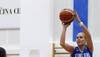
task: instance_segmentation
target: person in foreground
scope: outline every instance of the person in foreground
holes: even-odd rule
[[[66,31],[69,25],[71,24],[64,25],[63,22],[62,25],[63,25],[63,30],[62,30],[61,39],[60,39],[60,44],[64,49],[70,53],[71,57],[92,57],[92,54],[93,54],[93,43],[92,42],[91,36],[87,28],[85,26],[81,21],[75,9],[75,16],[78,23],[79,23],[80,26],[81,26],[81,28],[82,28],[83,32],[81,32],[77,34],[76,41],[78,46],[76,47],[75,46],[72,46],[66,43],[65,43],[65,35],[66,35]],[[84,32],[84,33],[83,33]]]
[[[0,47],[0,57],[6,57],[6,50],[4,48]]]

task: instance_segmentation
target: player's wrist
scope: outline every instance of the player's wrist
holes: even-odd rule
[[[81,26],[84,25],[83,22],[79,22],[80,27]]]

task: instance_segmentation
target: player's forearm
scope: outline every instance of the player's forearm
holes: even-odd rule
[[[88,30],[85,26],[86,25],[82,25],[81,27],[86,36],[87,44],[88,47],[91,52],[92,54],[93,52],[93,44],[92,40],[91,35]]]
[[[64,45],[65,44],[65,40],[66,28],[63,28],[62,35],[61,33],[60,45]]]
[[[91,37],[91,36],[88,30],[84,24],[81,26],[81,27],[86,36],[87,37]]]

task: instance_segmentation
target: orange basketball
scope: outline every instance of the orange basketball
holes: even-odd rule
[[[59,18],[60,16],[60,20],[63,22],[61,23],[71,23],[74,19],[74,14],[73,10],[69,9],[63,9],[60,13]]]

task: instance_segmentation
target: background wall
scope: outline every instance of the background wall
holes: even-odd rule
[[[22,10],[21,19],[21,35],[20,39],[21,47],[21,56],[19,57],[29,57],[33,56],[42,57],[52,57],[52,43],[58,43],[59,45],[59,41],[61,33],[62,28],[61,23],[59,19],[59,15],[58,15],[61,10],[61,9],[65,8],[69,8],[73,9],[73,0],[21,0],[21,6]],[[97,1],[89,0],[89,30],[91,33],[93,37],[94,46],[95,50],[94,48],[94,55],[92,56],[96,57],[100,57],[97,55],[99,55],[98,51],[100,51],[99,47],[100,47],[98,44],[100,44],[99,34],[100,30],[97,28],[99,28],[98,26],[99,22],[98,21],[100,17],[99,18],[99,13],[96,12],[99,12],[100,7],[96,7],[100,5],[98,2],[99,2],[99,0]],[[72,26],[74,24],[71,24],[71,25],[68,29],[68,37],[66,41],[67,42],[70,44],[70,43],[74,43],[72,44],[73,46],[75,42],[72,42]],[[34,49],[35,50],[39,51],[37,53],[32,55],[33,54],[29,54],[33,51],[34,53]],[[57,57],[62,57],[61,55],[57,55]],[[92,22],[95,21],[96,21],[96,23]]]
[[[21,20],[21,34],[20,38],[21,50],[20,55],[21,53],[20,57],[29,57],[33,56],[42,57],[52,57],[52,43],[57,43],[59,44],[60,35],[62,28],[61,23],[58,18],[58,14],[60,11],[62,9],[66,7],[66,8],[70,8],[73,9],[73,0],[45,0],[21,0],[21,5],[22,11],[21,18],[20,22]],[[99,18],[99,13],[98,13],[100,8],[96,6],[100,5],[98,4],[99,0],[94,0],[96,1],[91,0],[91,1],[89,0],[89,28],[90,33],[92,34],[94,47],[94,55],[92,56],[97,57],[98,57],[99,53],[98,52],[100,51],[99,47],[100,41],[99,36],[100,38],[99,34],[100,30],[98,29],[99,27],[98,28],[99,21],[98,21],[100,17]],[[72,42],[72,23],[68,30],[68,37],[66,41],[67,42],[70,44],[74,45],[75,42]],[[30,54],[33,50],[33,53],[35,49],[38,52],[34,54]],[[61,55],[59,56],[59,55],[56,57],[62,57]],[[96,21],[95,23],[93,22]]]
[[[20,57],[26,56],[29,57],[33,56],[44,57],[52,57],[52,43],[56,43],[59,47],[59,42],[62,29],[61,21],[60,21],[58,16],[59,16],[60,11],[64,8],[69,8],[73,9],[73,0],[20,0],[22,1],[18,0],[1,0],[0,3],[0,46],[5,48],[7,50],[7,54],[19,54],[20,52],[21,56]],[[89,28],[88,28],[92,36],[93,41],[94,45],[94,56],[97,57],[98,57],[99,51],[100,51],[99,46],[100,42],[100,38],[99,31],[100,33],[99,27],[100,21],[99,23],[100,16],[99,18],[100,7],[97,7],[100,5],[99,3],[100,1],[98,0],[89,0],[89,13],[88,17],[89,21],[88,24]],[[73,45],[76,43],[74,42],[73,44],[72,40],[73,24],[71,24],[71,25],[68,29],[67,33],[66,42]],[[37,51],[37,55],[32,53],[30,53],[35,51]],[[19,57],[19,55],[17,56],[7,56],[10,57]],[[58,57],[62,57],[62,55],[55,55]],[[21,35],[20,32],[20,23],[21,25]],[[21,9],[22,7],[22,15],[21,13]],[[21,21],[20,18],[20,13],[21,15]],[[21,8],[20,7],[21,4]]]
[[[21,19],[21,35],[20,39],[21,49],[21,53],[20,57],[29,57],[33,56],[42,57],[52,57],[52,43],[60,44],[59,43],[60,35],[62,28],[61,23],[59,19],[59,15],[58,15],[61,10],[61,9],[65,8],[69,8],[73,9],[73,0],[21,0],[21,6],[22,10]],[[98,21],[100,17],[99,18],[99,13],[100,7],[97,7],[100,5],[99,2],[98,4],[99,0],[94,0],[96,1],[91,0],[91,1],[89,0],[89,28],[88,28],[91,34],[92,34],[94,47],[94,55],[92,56],[97,57],[99,57],[99,53],[98,52],[100,51],[99,47],[100,41],[99,37],[100,37],[99,33],[100,31],[98,25],[99,27],[99,21]],[[68,37],[66,41],[67,42],[70,44],[74,45],[75,43],[76,42],[72,42],[72,26],[74,24],[71,24],[71,25],[68,29]],[[33,50],[33,53],[35,49],[38,52],[35,54],[30,54]],[[57,55],[57,57],[62,57],[62,55]]]
[[[62,29],[61,21],[60,21],[58,16],[59,16],[60,11],[64,8],[69,8],[73,9],[73,0],[20,0],[1,0],[0,3],[0,46],[5,48],[6,49],[8,54],[19,54],[20,52],[21,56],[19,57],[27,57],[31,56],[46,57],[52,57],[52,43],[60,44],[59,43],[60,37]],[[98,0],[89,0],[89,13],[88,17],[89,21],[88,24],[89,28],[88,28],[92,36],[93,41],[94,45],[94,57],[98,57],[99,51],[100,51],[99,46],[100,42],[100,38],[99,31],[100,33],[99,27],[100,21],[99,23],[100,16],[99,18],[100,7],[97,7],[100,5],[99,3],[100,1]],[[66,42],[73,45],[76,43],[74,42],[73,44],[72,40],[73,24],[71,24],[71,25],[68,29],[67,33],[68,33],[66,38]],[[38,53],[34,54],[30,52],[34,52],[36,50],[37,52]],[[7,56],[10,57],[18,57],[20,56]],[[21,35],[20,32],[20,23],[21,25]],[[21,9],[22,7],[22,15],[21,13]],[[21,15],[21,21],[20,18],[20,13]],[[56,56],[59,57],[59,55]],[[21,8],[20,7],[21,4]],[[61,54],[60,56],[62,56]]]
[[[20,17],[21,11],[20,4],[20,0],[0,0],[0,47],[2,47],[6,49],[8,55],[9,54],[19,54],[20,52]],[[6,57],[19,57],[19,55],[9,55]]]
[[[52,55],[51,56],[52,52],[52,43],[49,43],[49,39],[52,39],[53,37],[53,31],[52,27],[53,29],[53,24],[52,19],[53,21],[53,15],[52,17],[53,12],[51,11],[53,6],[52,3],[53,5],[52,1],[54,0],[21,0],[21,7],[22,11],[21,18],[21,35],[20,39],[21,47],[21,56],[19,57],[27,57],[31,56],[28,54],[30,54],[30,50],[32,50],[36,49],[41,50],[37,53],[39,53],[39,57],[49,57],[49,56],[51,57]],[[34,54],[33,56],[35,56]]]

